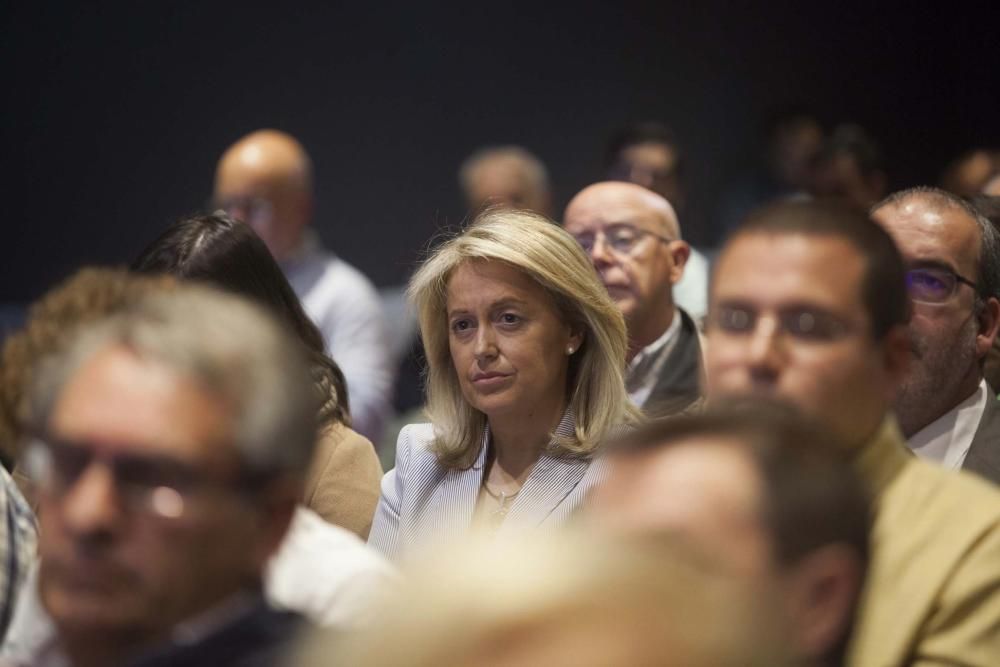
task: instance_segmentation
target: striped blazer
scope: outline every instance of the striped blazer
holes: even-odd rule
[[[397,560],[413,547],[441,542],[467,533],[472,525],[474,508],[481,488],[489,440],[489,430],[484,435],[478,457],[472,467],[462,470],[443,468],[429,447],[433,437],[433,424],[412,424],[403,428],[398,439],[395,468],[383,476],[381,495],[368,543],[391,560]],[[580,506],[590,489],[604,479],[606,468],[602,459],[559,458],[543,454],[533,468],[496,534],[499,538],[511,533],[561,524]],[[574,428],[574,418],[568,410],[555,430],[557,435],[570,435]]]

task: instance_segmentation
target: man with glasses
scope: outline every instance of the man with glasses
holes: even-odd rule
[[[968,474],[946,471],[910,456],[890,410],[897,390],[906,373],[910,352],[905,270],[901,256],[886,232],[857,211],[828,204],[798,202],[777,204],[753,214],[725,245],[717,262],[710,298],[706,370],[709,402],[723,404],[732,396],[761,395],[788,400],[813,416],[844,442],[844,456],[854,464],[874,501],[871,565],[848,665],[959,665],[985,667],[996,664],[1000,649],[1000,493],[993,486]]]
[[[626,383],[630,398],[648,414],[660,416],[680,412],[699,397],[702,372],[701,351],[697,328],[689,315],[675,304],[672,289],[682,276],[691,249],[681,238],[679,225],[672,207],[663,197],[638,185],[621,182],[603,182],[587,187],[572,199],[565,212],[564,226],[577,240],[590,257],[603,283],[625,318],[629,337],[628,363]]]
[[[353,428],[376,443],[390,411],[394,371],[385,336],[381,307],[375,289],[365,276],[342,259],[324,249],[311,226],[314,204],[311,160],[299,142],[287,134],[273,130],[260,130],[243,137],[223,154],[216,168],[213,203],[233,217],[249,224],[264,241],[284,271],[307,313],[323,333],[328,351],[344,372],[350,396]]]
[[[1000,483],[1000,404],[996,399],[996,388],[989,387],[983,375],[984,362],[1000,327],[1000,242],[994,226],[965,201],[938,188],[920,187],[894,193],[873,208],[872,216],[893,238],[907,263],[907,286],[913,313],[909,323],[913,360],[894,403],[894,410],[910,448],[920,456],[952,469],[969,469]]]
[[[249,304],[204,288],[185,287],[149,296],[133,308],[87,329],[34,377],[25,465],[38,487],[41,520],[39,596],[59,635],[53,652],[64,654],[72,665],[274,665],[299,624],[295,615],[274,611],[262,600],[261,581],[266,563],[281,543],[294,513],[315,440],[315,397],[297,346],[266,314]]]

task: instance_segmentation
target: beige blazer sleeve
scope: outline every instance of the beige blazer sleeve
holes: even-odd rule
[[[383,473],[373,445],[368,439],[342,425],[338,424],[326,429],[319,439],[313,461],[307,476],[303,503],[327,521],[352,531],[362,539],[367,539],[380,493],[380,483]]]

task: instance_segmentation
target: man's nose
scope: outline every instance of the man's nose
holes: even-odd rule
[[[776,318],[763,317],[758,320],[757,325],[750,336],[748,351],[748,363],[751,376],[755,382],[773,383],[777,380],[784,363],[785,350],[780,324]]]
[[[603,234],[598,234],[594,239],[593,244],[590,250],[589,254],[593,264],[597,267],[611,265],[614,261],[614,257],[606,238]]]
[[[112,472],[106,465],[91,463],[83,472],[61,499],[61,510],[65,524],[75,535],[82,537],[91,537],[111,534],[119,525],[123,515],[123,510]]]

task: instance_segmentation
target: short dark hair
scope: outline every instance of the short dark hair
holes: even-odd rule
[[[783,567],[792,566],[817,549],[834,544],[845,544],[857,557],[863,579],[870,557],[870,535],[872,527],[872,502],[864,483],[851,464],[848,447],[836,439],[827,428],[807,418],[795,406],[766,399],[747,397],[732,400],[725,405],[712,405],[703,412],[655,420],[627,434],[608,448],[612,456],[624,456],[664,449],[694,438],[708,437],[733,440],[743,447],[763,483],[764,491],[762,521],[770,533],[776,562]],[[833,664],[841,664],[851,635],[852,622],[846,625],[843,636],[827,650],[825,657]],[[852,615],[858,610],[856,600]]]
[[[132,271],[142,274],[169,274],[182,279],[201,281],[248,298],[267,308],[295,332],[307,351],[312,375],[322,402],[319,418],[321,426],[336,422],[350,424],[347,388],[342,371],[326,353],[324,339],[315,324],[310,320],[279,266],[264,243],[249,226],[219,211],[208,215],[198,215],[177,221],[143,251],[131,266]]]
[[[650,121],[632,123],[621,128],[613,134],[606,144],[604,158],[605,169],[611,169],[619,160],[622,152],[629,147],[646,143],[657,143],[666,145],[672,148],[677,156],[676,171],[680,172],[682,161],[682,155],[674,131],[668,126],[662,123]]]
[[[872,214],[886,206],[898,206],[911,199],[918,198],[925,199],[932,207],[957,209],[967,215],[976,225],[980,233],[980,251],[977,264],[976,289],[977,309],[981,309],[988,298],[995,297],[1000,298],[1000,233],[980,208],[973,203],[943,189],[931,186],[917,186],[895,192],[874,205],[871,210]]]
[[[727,244],[740,237],[755,234],[778,235],[802,235],[843,239],[853,247],[865,262],[865,272],[862,280],[861,295],[870,320],[874,338],[880,341],[894,326],[907,324],[910,316],[910,304],[905,284],[905,266],[900,253],[888,233],[863,213],[844,203],[835,201],[783,201],[755,210],[735,232]]]

